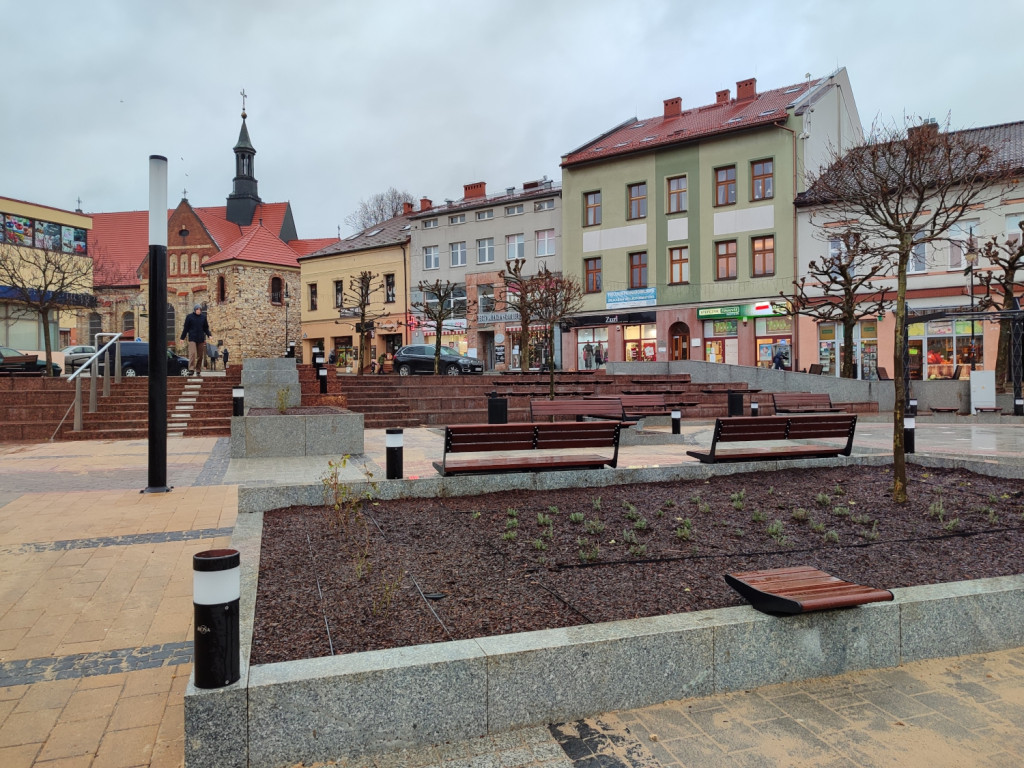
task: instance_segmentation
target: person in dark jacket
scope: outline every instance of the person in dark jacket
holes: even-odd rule
[[[229,351],[226,346],[222,348],[221,354],[223,361],[224,366],[224,370],[227,370],[228,366],[229,356]]]
[[[201,367],[205,351],[205,345],[206,339],[212,337],[206,317],[201,313],[201,304],[195,304],[193,313],[186,317],[180,339],[188,341],[189,363],[188,375],[195,375]]]

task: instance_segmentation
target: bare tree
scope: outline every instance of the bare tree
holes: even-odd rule
[[[883,255],[877,254],[862,241],[858,233],[847,230],[830,235],[830,255],[819,264],[816,260],[809,261],[807,273],[794,283],[794,292],[790,313],[808,316],[824,321],[840,323],[843,328],[843,344],[840,374],[841,378],[855,378],[854,353],[854,329],[860,319],[877,316],[887,307],[886,290],[875,285],[872,279],[888,276],[891,272],[892,262]]]
[[[975,273],[985,293],[980,305],[982,309],[993,307],[999,310],[1011,310],[1015,308],[1015,297],[1024,287],[1018,275],[1024,273],[1024,220],[1018,223],[1022,233],[1007,235],[1001,243],[998,237],[993,237],[982,246],[981,255],[996,269]],[[1011,350],[1011,328],[1009,319],[1001,319],[995,373],[997,383],[1002,387],[1008,379]]]
[[[424,317],[426,325],[434,326],[435,333],[434,374],[440,373],[440,361],[444,324],[447,320],[465,316],[469,310],[468,298],[464,296],[465,289],[464,285],[438,279],[431,283],[420,281],[417,288],[423,293],[423,299],[412,303],[410,307]]]
[[[24,306],[26,313],[37,315],[43,328],[46,369],[53,376],[52,345],[50,322],[61,310],[76,307],[93,307],[97,304],[92,293],[92,261],[85,255],[11,244],[0,244],[0,283],[12,289],[15,302]]]
[[[359,340],[357,375],[362,376],[366,363],[366,352],[370,334],[373,329],[373,321],[390,313],[370,310],[374,295],[385,291],[385,286],[380,274],[375,274],[367,269],[350,278],[348,288],[343,296],[343,302],[351,315],[357,317],[356,328]]]
[[[526,263],[526,259],[514,259],[506,263],[506,268],[500,272],[499,276],[503,282],[503,287],[499,292],[499,298],[511,309],[520,315],[520,324],[518,345],[520,350],[520,370],[525,372],[529,367],[529,324],[534,312],[529,288],[530,276],[523,274],[523,269]]]
[[[411,194],[405,191],[400,191],[393,187],[389,187],[385,192],[374,194],[367,200],[361,200],[356,211],[345,217],[345,224],[355,231],[361,231],[402,214],[404,203],[413,203],[414,199]]]
[[[553,399],[555,395],[555,378],[554,355],[556,330],[565,319],[582,308],[584,295],[583,287],[575,277],[550,272],[544,264],[542,266],[538,274],[529,280],[527,291],[532,300],[533,312],[535,319],[544,325],[551,354],[549,361],[549,397]]]
[[[908,265],[914,245],[948,240],[947,232],[975,206],[999,197],[1009,169],[999,162],[993,148],[975,139],[972,133],[943,131],[933,122],[912,125],[874,124],[868,143],[855,147],[843,156],[834,151],[829,166],[813,180],[801,204],[820,205],[828,224],[841,221],[880,257],[891,259],[895,263],[897,285],[894,338],[894,377],[896,390],[893,439],[894,469],[893,499],[899,503],[908,500],[904,437],[904,420],[907,391],[904,356],[907,315],[906,298]]]

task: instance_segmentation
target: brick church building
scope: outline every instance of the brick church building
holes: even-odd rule
[[[299,326],[299,258],[336,242],[338,238],[298,239],[289,202],[269,203],[260,199],[255,171],[255,149],[250,140],[244,110],[239,138],[234,148],[235,174],[225,206],[194,207],[185,196],[168,214],[167,315],[167,345],[183,349],[184,343],[178,340],[185,316],[199,303],[207,316],[214,343],[229,348],[233,360],[240,363],[243,357],[265,357],[283,355],[289,323],[293,337]],[[148,300],[148,211],[91,214],[94,228],[89,232],[88,249],[94,260],[94,290],[99,304],[87,319],[89,339],[97,333],[118,331],[149,341]]]

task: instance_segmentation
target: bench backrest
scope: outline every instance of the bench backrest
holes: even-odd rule
[[[515,423],[513,424],[496,424],[454,425],[446,427],[444,453],[508,450],[528,450],[534,447],[534,424]]]
[[[715,443],[772,440],[782,440],[786,438],[790,417],[778,416],[767,417],[732,417],[724,419],[717,419],[713,441]]]
[[[445,428],[444,453],[532,450],[546,450],[580,448],[610,448],[614,451],[607,463],[612,467],[616,466],[621,427],[617,421],[580,422],[566,422],[498,424],[451,425]]]
[[[531,414],[531,419],[535,421],[538,417],[559,416],[586,416],[624,420],[624,414],[621,400],[617,398],[587,399],[583,398],[559,398],[551,399],[535,398],[530,400]]]
[[[820,406],[831,407],[832,405],[829,394],[825,393],[812,393],[799,392],[795,393],[772,393],[773,401],[776,408],[787,408],[805,406]]]
[[[561,422],[539,423],[530,425],[536,430],[536,449],[551,449],[585,447],[617,447],[621,428],[619,423],[614,421],[596,421],[592,422]]]
[[[635,394],[633,395],[622,395],[620,398],[621,402],[624,407],[643,407],[666,408],[667,406],[665,394]]]
[[[857,415],[853,414],[830,414],[782,415],[763,417],[731,417],[717,419],[712,444],[712,454],[716,445],[720,443],[771,440],[810,440],[826,438],[846,438],[847,442],[842,452],[846,456],[851,455]]]

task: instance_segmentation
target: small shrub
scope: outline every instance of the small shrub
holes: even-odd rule
[[[860,514],[849,517],[852,522],[856,524],[865,525],[871,522],[871,518],[865,514]]]
[[[507,530],[502,534],[501,538],[506,541],[514,541],[517,537],[517,532],[514,530]]]
[[[514,518],[508,518],[506,521],[506,530],[513,530],[517,528],[519,524],[518,520]]]
[[[540,526],[549,526],[553,525],[553,519],[549,516],[543,513],[537,513],[537,524]]]
[[[959,518],[952,518],[945,522],[943,526],[944,530],[951,531],[955,529],[959,524]]]
[[[595,511],[599,511],[601,508],[601,497],[596,497],[592,502],[592,509]]]
[[[770,537],[779,543],[783,543],[784,539],[784,533],[783,535],[784,525],[781,520],[775,519],[767,528],[767,532]]]
[[[508,508],[507,511],[507,516],[511,518],[517,518],[518,516],[518,511],[514,508]]]
[[[551,515],[556,515],[560,513],[558,507],[554,505],[550,505],[548,508],[549,513],[553,514]]]
[[[806,509],[802,508],[796,508],[791,514],[792,519],[802,523],[808,519],[808,513]]]
[[[823,492],[819,492],[815,497],[815,502],[818,506],[825,507],[831,506],[831,497],[827,494]]]
[[[741,538],[745,536],[745,530],[741,528],[737,528],[733,530],[733,535],[738,538]]]
[[[573,523],[582,523],[584,520],[584,514],[579,512],[574,512],[569,515],[569,520]]]
[[[635,521],[633,526],[635,530],[642,531],[647,529],[648,523],[646,519],[641,517]]]
[[[824,533],[826,528],[824,523],[816,521],[811,521],[810,526],[811,530],[817,533]]]
[[[941,522],[945,514],[944,505],[941,498],[932,502],[929,506],[928,513],[929,517],[938,518]]]
[[[834,487],[832,493],[836,496],[841,496],[845,495],[845,490],[841,484],[837,483]]]
[[[676,502],[673,500],[667,500],[661,505],[661,509],[666,510],[671,509],[677,506]]]
[[[861,537],[868,541],[877,541],[879,537],[878,528],[878,522],[876,519],[872,524],[871,528],[860,533]]]
[[[689,519],[685,519],[675,530],[675,534],[676,538],[689,541],[692,537],[692,521]]]
[[[474,519],[479,519],[481,515],[481,511],[479,510],[474,510],[471,514],[471,518]]]
[[[638,539],[636,534],[633,530],[626,528],[623,532],[622,539],[625,543],[630,544],[638,544]]]
[[[635,544],[629,547],[629,554],[636,557],[640,557],[646,555],[647,548],[645,544]]]
[[[824,541],[831,543],[839,543],[839,534],[833,529],[829,529],[824,535]]]
[[[840,505],[833,508],[833,514],[840,517],[845,517],[850,515],[850,510],[848,506]]]
[[[764,513],[760,510],[755,510],[752,514],[752,521],[756,523],[764,521]]]
[[[702,502],[698,506],[698,511],[702,514],[709,514],[711,511],[710,503]]]
[[[985,512],[987,516],[987,520],[990,525],[995,525],[999,523],[999,517],[994,508],[988,507],[984,507],[981,511]]]
[[[585,522],[584,527],[587,532],[593,535],[601,534],[605,529],[605,524],[596,518]]]
[[[631,502],[627,501],[623,501],[621,507],[627,511],[627,518],[629,514],[636,514],[636,508]]]
[[[547,551],[548,547],[547,543],[543,541],[544,540],[539,538],[532,541],[532,545],[535,550],[542,551]]]
[[[742,510],[745,505],[745,491],[741,489],[741,491],[730,494],[730,501],[733,508],[737,510]]]
[[[285,414],[288,408],[290,396],[290,387],[285,387],[276,391],[276,408],[280,414]]]

